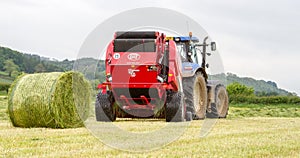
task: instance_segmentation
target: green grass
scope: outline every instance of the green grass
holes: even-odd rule
[[[14,81],[12,79],[0,78],[0,82],[3,83],[12,83]]]
[[[8,76],[8,73],[1,71],[0,72],[0,86],[2,82],[2,84],[11,84],[14,80],[14,78]],[[0,96],[8,95],[7,94],[7,92],[5,91],[0,90]]]
[[[6,96],[7,94],[7,92],[5,91],[0,91],[0,96]]]
[[[0,75],[7,76],[8,76],[8,73],[4,71],[0,71]]]
[[[228,118],[245,117],[300,117],[300,105],[298,104],[290,104],[292,105],[286,104],[271,105],[251,104],[232,104],[234,105],[230,105],[229,114]]]
[[[0,82],[3,83],[12,83],[14,79],[14,78],[8,76],[8,73],[1,71],[0,72]]]
[[[7,111],[7,96],[0,96],[0,120],[8,120]]]
[[[91,135],[88,130],[84,128],[68,129],[27,128],[16,128],[11,125],[6,114],[7,101],[4,97],[0,97],[0,157],[94,157],[300,157],[300,118],[266,117],[231,117],[231,112],[228,119],[220,119],[206,138],[199,137],[201,127],[203,120],[197,121],[193,121],[189,127],[181,137],[177,140],[168,145],[157,150],[141,153],[126,152],[111,148],[103,144],[96,138]],[[121,120],[114,123],[122,129],[135,132],[140,132],[146,130],[154,130],[161,127],[166,123],[162,120],[138,120]],[[247,105],[234,105],[229,109],[240,108],[248,108]],[[257,105],[248,105],[251,107]],[[284,107],[288,105],[281,105]]]

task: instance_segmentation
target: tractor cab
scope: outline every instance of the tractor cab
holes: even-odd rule
[[[201,50],[195,47],[195,43],[196,45],[199,41],[200,40],[196,37],[182,36],[178,36],[180,37],[167,37],[168,40],[173,40],[176,44],[177,49],[177,53],[180,54],[182,65],[183,76],[188,76],[186,75],[192,74],[195,69],[201,67],[202,63],[202,55]]]
[[[183,62],[187,62],[196,63],[200,64],[198,62],[198,54],[199,52],[190,45],[192,45],[199,42],[199,39],[196,37],[191,37],[191,38],[187,36],[183,36],[179,37],[168,37],[169,40],[172,40],[176,42],[177,50],[179,55],[180,53],[182,61]]]
[[[210,44],[207,44],[206,41],[209,37],[204,38],[204,40],[202,44],[200,43],[198,38],[194,36],[193,37],[191,32],[190,31],[189,36],[168,37],[166,38],[169,40],[173,40],[176,44],[177,49],[177,53],[180,54],[182,62],[182,66],[183,76],[185,77],[189,77],[194,75],[196,71],[201,71],[207,80],[207,75],[205,69],[208,68],[208,64],[206,62],[206,55],[210,55],[210,53],[207,53],[207,46],[211,45],[211,51],[215,51],[216,50],[216,46],[215,42],[211,42]]]

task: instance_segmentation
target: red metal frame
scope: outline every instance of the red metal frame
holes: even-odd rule
[[[156,37],[155,41],[156,45],[156,52],[143,52],[139,53],[133,52],[114,52],[113,49],[114,46],[113,39],[108,46],[106,53],[106,58],[105,62],[106,66],[106,81],[98,85],[98,88],[102,90],[101,93],[107,93],[107,90],[112,91],[114,94],[114,89],[119,88],[126,88],[130,89],[139,88],[153,88],[157,89],[158,95],[159,98],[148,98],[144,95],[142,95],[138,98],[128,98],[123,95],[118,96],[114,95],[116,101],[122,105],[119,106],[126,110],[135,109],[142,109],[153,110],[158,105],[154,105],[148,101],[153,100],[165,99],[162,97],[166,96],[166,90],[178,91],[179,84],[178,78],[181,78],[181,62],[177,52],[176,51],[176,45],[174,41],[169,41],[166,44],[165,35],[158,32],[156,32]],[[161,69],[158,64],[165,52],[165,46],[168,45],[169,55],[169,72],[168,79],[167,83],[161,83],[157,81],[157,76]],[[137,104],[132,103],[133,100],[139,100],[143,102],[143,105]],[[150,67],[154,67],[154,70],[150,69]]]

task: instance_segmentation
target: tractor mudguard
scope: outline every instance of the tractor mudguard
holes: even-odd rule
[[[208,109],[210,109],[212,103],[215,103],[215,88],[220,85],[224,85],[220,82],[222,81],[214,80],[208,80],[207,84],[208,96]]]
[[[197,71],[201,69],[202,69],[200,65],[196,63],[184,62],[182,64],[182,76],[185,77],[190,77],[194,76]]]

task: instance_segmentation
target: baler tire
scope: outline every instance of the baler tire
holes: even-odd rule
[[[169,95],[169,102],[166,103],[166,111],[165,109],[166,115],[165,113],[166,118],[166,122],[183,122],[185,120],[185,116],[184,111],[185,111],[184,106],[184,102],[183,102],[184,97],[182,92],[176,92],[174,93]]]
[[[212,118],[226,118],[226,117],[228,113],[229,106],[229,102],[228,95],[226,89],[223,85],[218,85],[215,90],[215,103],[211,104],[211,112],[209,113],[207,113],[207,117]]]
[[[109,99],[107,94],[105,94],[99,93],[96,98],[95,107],[95,111],[96,119],[97,121],[108,122],[112,122],[116,120],[116,115],[113,110],[112,104]]]
[[[187,110],[191,112],[193,116],[193,119],[204,119],[206,114],[207,100],[207,89],[206,82],[202,74],[203,73],[196,73],[195,75],[191,77],[187,77],[183,78],[183,88],[185,97],[185,101]]]

